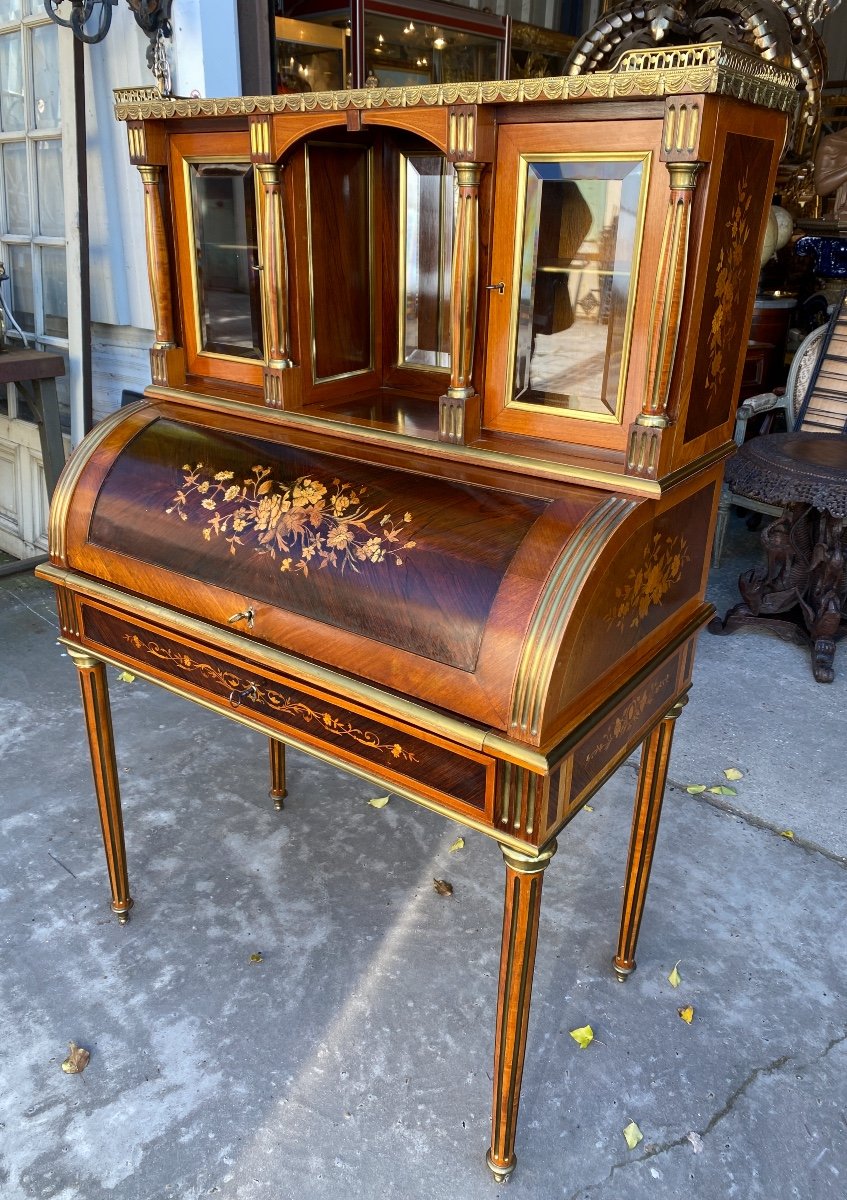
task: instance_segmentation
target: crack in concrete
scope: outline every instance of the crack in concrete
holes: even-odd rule
[[[734,1090],[720,1109],[711,1117],[702,1131],[689,1131],[680,1137],[664,1143],[652,1144],[639,1157],[622,1159],[612,1165],[605,1179],[577,1189],[566,1200],[583,1200],[598,1189],[608,1184],[618,1170],[640,1164],[685,1144],[689,1141],[688,1132],[697,1132],[704,1140],[724,1118],[730,1114],[738,1102],[752,1085],[760,1078],[776,1073],[793,1061],[793,1055],[783,1055],[762,1066],[754,1068]],[[847,1041],[847,1031],[834,1036],[820,1052],[808,1060],[795,1066],[796,1071],[802,1071],[824,1060],[832,1050]]]
[[[783,836],[783,830],[779,825],[775,825],[728,802],[725,797],[705,792],[693,794],[687,792],[688,785],[668,778],[666,787],[679,792],[692,801],[702,801],[721,812],[738,818],[750,827],[769,832],[778,836]],[[793,838],[783,840],[788,840],[808,853],[817,854],[842,867],[847,867],[847,857],[838,854],[816,843],[795,834]],[[637,776],[639,769],[638,763],[627,763],[628,768]]]

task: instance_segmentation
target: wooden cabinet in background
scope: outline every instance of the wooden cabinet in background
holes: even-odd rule
[[[52,507],[51,564],[41,571],[57,588],[63,640],[80,671],[115,912],[126,921],[130,899],[104,664],[124,667],[267,733],[272,742],[273,795],[285,794],[280,742],[292,743],[494,838],[502,845],[507,881],[495,1044],[493,1123],[488,1163],[499,1180],[511,1173],[543,874],[569,821],[636,746],[644,744],[615,967],[622,978],[632,970],[675,721],[690,687],[696,636],[713,611],[703,597],[723,461],[729,452],[754,298],[759,247],[795,77],[736,51],[712,45],[625,55],[615,72],[582,77],[224,100],[161,98],[146,91],[117,94],[143,184],[156,338],[146,399],[99,424],[69,462]]]

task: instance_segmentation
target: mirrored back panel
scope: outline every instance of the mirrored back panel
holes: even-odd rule
[[[450,369],[450,299],[452,272],[452,254],[456,201],[455,174],[443,153],[421,151],[400,154],[400,244],[399,365]]]

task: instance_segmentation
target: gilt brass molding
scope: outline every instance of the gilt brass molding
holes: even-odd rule
[[[463,104],[467,105],[546,101],[611,99],[617,97],[661,98],[668,95],[709,93],[729,96],[783,112],[793,111],[797,103],[797,75],[792,70],[776,67],[756,55],[715,43],[692,46],[626,52],[613,71],[559,77],[364,89],[258,97],[204,98],[165,98],[154,88],[115,89],[115,113],[118,120],[162,119],[207,116],[241,116],[266,113],[338,111]]]

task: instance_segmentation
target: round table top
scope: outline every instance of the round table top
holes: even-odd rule
[[[804,432],[765,435],[751,440],[740,448],[736,457],[727,464],[726,479],[733,491],[767,503],[778,505],[805,503],[838,517],[847,517],[847,435]]]

